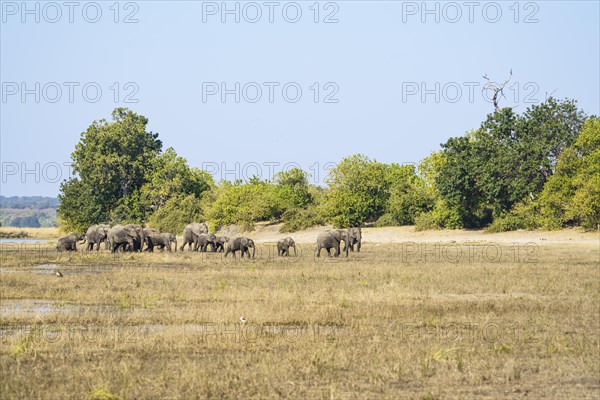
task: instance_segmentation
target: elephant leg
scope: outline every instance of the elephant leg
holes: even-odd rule
[[[317,246],[316,253],[316,257],[320,257],[321,249],[321,248],[318,244]]]

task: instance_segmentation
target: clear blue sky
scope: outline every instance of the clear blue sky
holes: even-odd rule
[[[417,162],[451,137],[477,127],[493,106],[482,97],[483,75],[502,82],[512,68],[513,75],[500,106],[516,105],[520,112],[552,93],[559,98],[574,98],[588,114],[600,114],[599,1],[478,2],[471,8],[463,2],[427,2],[428,15],[421,2],[357,1],[320,2],[318,17],[313,2],[279,2],[271,8],[262,1],[248,5],[244,2],[227,2],[228,9],[239,7],[239,24],[233,14],[221,15],[222,2],[163,1],[121,2],[116,16],[114,2],[78,2],[72,9],[62,3],[27,2],[29,13],[23,11],[21,2],[1,2],[1,146],[3,195],[58,195],[60,178],[68,175],[66,164],[81,132],[95,119],[109,118],[113,107],[126,106],[150,118],[150,129],[159,133],[165,147],[172,147],[192,165],[216,171],[215,178],[234,178],[235,171],[224,175],[221,167],[234,171],[239,162],[239,178],[258,173],[249,163],[259,164],[264,180],[288,163],[297,163],[323,183],[326,165],[349,155],[359,152],[383,162]],[[235,95],[208,94],[223,82],[230,90],[240,81],[240,103],[235,103]],[[295,87],[300,87],[303,95],[294,103]],[[316,81],[320,86],[318,102],[314,103]],[[256,86],[262,89],[262,96],[255,104]],[[96,86],[103,91],[98,101],[94,102]],[[130,98],[139,102],[126,104],[125,97],[137,90]],[[281,92],[284,85],[290,83],[286,99]],[[332,104],[324,99],[337,90]],[[325,18],[337,19],[337,23],[322,23]],[[432,91],[422,99],[421,88]],[[273,102],[269,102],[269,87],[273,89]],[[22,88],[32,91],[23,98]],[[87,98],[81,93],[87,83]],[[57,165],[62,168],[57,179]]]

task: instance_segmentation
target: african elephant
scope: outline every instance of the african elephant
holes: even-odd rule
[[[225,258],[230,253],[232,253],[235,259],[235,251],[241,251],[241,257],[243,258],[246,252],[249,258],[254,258],[256,249],[253,240],[246,237],[239,237],[228,240],[225,252]],[[252,256],[250,256],[249,248],[253,248]]]
[[[68,236],[62,237],[58,240],[56,248],[59,252],[66,251],[77,251],[76,245],[78,241],[84,240],[84,235],[71,233]]]
[[[278,256],[289,256],[289,249],[291,246],[294,250],[295,257],[297,255],[295,242],[294,241],[291,237],[288,237],[284,239],[280,239],[277,244]]]
[[[144,244],[146,244],[146,249],[143,251],[153,251],[153,249],[154,245],[150,239],[150,235],[160,234],[160,232],[158,229],[150,228],[143,228],[144,240]]]
[[[359,227],[357,228],[351,228],[348,230],[349,234],[349,241],[348,243],[350,251],[354,251],[354,245],[357,245],[357,252],[360,252],[362,239],[362,235],[361,228]]]
[[[107,239],[111,248],[111,252],[116,252],[120,246],[124,250],[128,249],[132,251],[141,251],[144,241],[145,241],[143,228],[139,225],[131,224],[125,225],[115,225],[107,232]]]
[[[229,237],[225,236],[216,236],[216,246],[215,251],[220,252],[224,252],[225,246],[225,244],[229,241]]]
[[[197,250],[196,243],[197,237],[201,234],[206,234],[209,232],[207,224],[203,222],[204,223],[191,223],[187,225],[184,229],[183,234],[183,242],[180,248],[180,251],[183,251],[187,243],[188,246],[188,251],[192,251],[192,243],[194,243],[194,250]]]
[[[217,251],[216,250],[216,236],[213,234],[201,234],[197,236],[196,237],[194,251],[198,251],[199,248],[201,252],[206,252],[209,244],[210,244],[213,252]]]
[[[338,257],[340,253],[340,244],[342,240],[345,242],[345,246],[344,250],[347,258],[348,254],[349,230],[340,229],[336,230],[331,230],[320,233],[317,238],[316,256],[320,257],[321,248],[325,248],[327,251],[329,256],[331,256],[330,248],[334,248],[334,256]]]
[[[153,252],[155,246],[162,250],[166,247],[167,251],[171,253],[171,243],[175,244],[174,250],[176,253],[177,249],[177,239],[173,234],[169,233],[162,233],[155,231],[151,230],[145,232],[145,239],[147,246],[147,251]]]
[[[100,243],[105,242],[105,249],[109,249],[108,248],[107,234],[111,226],[107,224],[99,224],[97,225],[93,225],[88,228],[85,235],[85,239],[87,240],[87,250],[89,251],[93,250],[95,243],[96,245],[96,251],[98,251],[100,247]]]

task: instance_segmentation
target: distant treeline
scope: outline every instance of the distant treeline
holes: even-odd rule
[[[57,209],[59,205],[59,201],[58,198],[51,197],[35,196],[14,196],[8,197],[4,196],[0,196],[0,208],[3,209],[7,208],[14,209]]]
[[[57,209],[59,205],[59,201],[57,198],[37,196],[14,196],[10,197],[0,196],[0,225],[14,227],[52,227],[57,226]]]
[[[62,184],[58,211],[61,230],[82,232],[95,223],[141,223],[172,233],[180,233],[189,221],[207,221],[212,229],[233,223],[249,229],[258,221],[283,222],[282,230],[291,231],[328,223],[340,228],[369,224],[383,226],[415,224],[418,229],[447,228],[485,228],[496,231],[539,228],[552,229],[575,225],[594,230],[600,223],[600,120],[581,111],[573,100],[557,100],[550,98],[538,105],[533,105],[519,115],[511,108],[498,109],[487,115],[481,125],[461,136],[450,138],[416,166],[382,163],[359,154],[346,157],[329,171],[326,188],[310,185],[307,172],[297,169],[281,172],[269,181],[258,179],[215,182],[207,172],[192,167],[170,147],[164,153],[157,133],[147,132],[148,119],[124,108],[114,109],[111,121],[96,121],[83,133],[72,154],[75,177]]]

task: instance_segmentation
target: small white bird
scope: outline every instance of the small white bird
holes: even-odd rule
[[[248,321],[247,320],[246,318],[242,316],[241,318],[240,316],[240,321],[243,325],[244,324]]]
[[[63,276],[63,274],[58,270],[56,270],[55,273],[56,276],[62,278]]]

